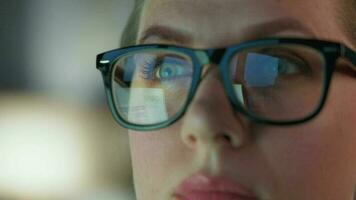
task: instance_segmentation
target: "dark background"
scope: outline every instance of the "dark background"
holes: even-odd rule
[[[25,46],[26,44],[25,37],[26,39],[26,6],[31,1],[9,0],[0,0],[0,53],[1,57],[0,80],[0,90],[24,90],[29,83],[26,77],[26,66],[25,68],[26,60],[24,59],[26,56]]]

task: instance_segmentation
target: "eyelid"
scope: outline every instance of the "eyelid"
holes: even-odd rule
[[[155,60],[157,64],[158,63],[161,62],[165,57],[169,57],[174,58],[181,59],[186,61],[187,59],[185,57],[178,55],[180,54],[170,53],[160,53],[162,54],[157,54],[154,58],[150,57],[148,58],[150,59],[145,59],[145,64],[152,62],[152,60]]]
[[[191,64],[187,58],[178,54],[165,52],[165,53],[158,54],[153,58],[152,58],[145,60],[143,65],[142,67],[142,71],[144,74],[145,75],[153,75],[155,76],[157,69],[160,69],[156,67],[161,64],[164,59],[168,57],[169,58],[176,59],[176,62],[173,62],[173,64],[180,64],[180,62],[184,63]],[[154,66],[151,61],[154,60]],[[149,59],[153,59],[151,60]]]
[[[157,58],[160,59],[161,59],[165,57],[170,57],[186,60],[186,59],[183,55],[182,57],[179,53],[167,52],[163,52],[165,53],[157,54]]]
[[[283,55],[279,55],[278,53],[278,56],[282,56],[284,59],[288,59],[288,61],[293,63],[299,66],[304,72],[308,73],[312,73],[311,63],[297,52],[287,48],[280,48],[274,52],[279,52]],[[269,53],[268,50],[270,50],[273,48],[267,48],[262,52]]]
[[[265,48],[260,51],[263,53],[268,53],[273,55],[277,53],[278,53],[279,56],[285,56],[287,58],[294,58],[299,59],[297,60],[304,63],[302,64],[307,64],[307,62],[300,54],[295,51],[291,50],[287,48],[279,47],[278,49],[270,48]],[[269,51],[272,50],[274,51]]]
[[[276,52],[280,53],[285,54],[286,52],[298,57],[301,57],[296,52],[289,49],[290,48],[280,47],[267,47],[262,49],[258,52],[264,53],[268,53],[272,52],[272,53]]]

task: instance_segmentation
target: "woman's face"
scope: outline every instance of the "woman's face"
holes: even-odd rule
[[[211,187],[227,187],[227,182],[238,184],[249,191],[258,199],[285,200],[352,200],[356,183],[356,109],[356,78],[341,63],[334,75],[326,104],[322,112],[313,120],[302,125],[282,127],[252,124],[242,116],[233,112],[220,80],[215,66],[210,66],[199,87],[197,92],[186,113],[178,122],[168,128],[142,133],[130,131],[130,142],[133,162],[134,176],[137,198],[141,200],[167,200],[180,199],[177,194],[182,190],[201,186],[201,190],[193,199],[240,199],[232,194],[213,192]],[[152,0],[145,3],[141,20],[138,43],[160,43],[182,45],[189,47],[202,48],[222,47],[242,42],[247,40],[273,36],[315,38],[341,41],[351,46],[338,26],[336,15],[337,1],[313,0],[308,1],[286,0]],[[203,198],[205,191],[212,198]],[[202,188],[208,182],[210,189]]]

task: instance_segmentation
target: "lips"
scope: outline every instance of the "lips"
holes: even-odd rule
[[[199,173],[187,179],[180,185],[179,185],[174,194],[175,198],[179,200],[257,200],[257,199],[252,192],[248,190],[243,186],[226,177],[220,177],[222,176],[214,177]]]

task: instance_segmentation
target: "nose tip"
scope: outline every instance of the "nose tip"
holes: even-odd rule
[[[205,145],[215,145],[232,148],[237,148],[242,146],[248,140],[247,130],[244,121],[240,115],[236,114],[226,94],[223,86],[219,79],[210,72],[204,79],[200,85],[197,92],[186,113],[183,119],[183,125],[181,134],[183,142],[192,148],[197,148],[198,144]]]
[[[210,140],[214,143],[221,146],[228,146],[235,147],[239,146],[239,140],[234,140],[230,133],[226,133],[222,132],[220,133],[216,133]],[[187,134],[186,138],[183,138],[187,144],[191,147],[192,147],[196,146],[198,141],[203,139],[198,137],[193,133],[189,133],[191,134]],[[210,141],[205,141],[208,142]]]
[[[190,125],[190,127],[183,130],[182,139],[185,144],[187,144],[187,146],[191,148],[195,148],[199,146],[199,144],[201,145],[214,146],[218,146],[226,148],[232,148],[236,149],[241,147],[245,142],[246,144],[247,139],[242,133],[242,129],[233,131],[214,130],[214,127],[211,127],[207,126],[204,132],[204,127],[192,128]]]

